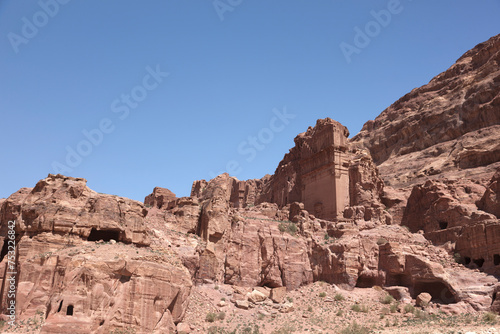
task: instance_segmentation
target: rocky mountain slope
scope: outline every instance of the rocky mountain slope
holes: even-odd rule
[[[424,182],[429,178],[440,176],[457,179],[462,177],[489,180],[499,164],[500,158],[500,34],[466,52],[452,67],[431,80],[428,84],[412,90],[381,113],[375,120],[366,122],[359,134],[352,138],[351,143],[368,149],[386,184],[398,187]]]

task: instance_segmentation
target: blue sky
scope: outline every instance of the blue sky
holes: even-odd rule
[[[258,178],[273,173],[278,163],[293,145],[293,138],[321,118],[330,117],[345,124],[354,136],[366,121],[372,119],[400,97],[448,68],[466,51],[500,32],[500,1],[443,0],[438,2],[401,0],[375,1],[206,0],[202,1],[168,0],[133,1],[129,0],[52,0],[30,1],[6,0],[0,2],[0,137],[2,148],[0,164],[0,197],[7,197],[22,187],[32,187],[49,173],[60,171],[69,176],[84,177],[93,190],[141,200],[156,186],[169,188],[179,196],[188,196],[193,180],[208,179],[226,170],[240,179]]]

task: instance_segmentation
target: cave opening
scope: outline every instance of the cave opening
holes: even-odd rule
[[[448,226],[448,222],[444,221],[439,221],[440,230],[441,229],[446,229]]]
[[[283,286],[278,283],[278,282],[271,280],[267,281],[261,282],[260,286],[270,288],[272,289],[275,288]]]
[[[74,308],[74,306],[72,305],[68,305],[66,312],[66,315],[71,316],[73,316]]]
[[[437,281],[419,281],[421,282],[416,282],[414,286],[413,291],[412,297],[415,298],[421,293],[425,292],[429,293],[432,297],[432,301],[442,304],[449,304],[456,303],[457,301],[454,295],[450,289],[443,282]]]
[[[494,255],[493,259],[494,265],[500,265],[500,255],[498,254],[494,254]]]
[[[368,275],[360,275],[357,280],[356,285],[356,287],[363,288],[371,288],[376,285],[376,277]]]
[[[131,280],[131,276],[121,275],[119,280],[121,283],[125,283],[130,281]]]
[[[106,242],[108,242],[113,239],[113,240],[118,241],[120,240],[120,231],[118,230],[98,230],[94,228],[92,228],[88,238],[86,239],[89,241],[97,241],[102,240]]]
[[[483,258],[478,258],[480,259],[474,259],[473,262],[479,267],[477,268],[481,268],[483,265],[485,261]]]
[[[466,256],[464,258],[464,263],[465,265],[469,265],[471,262],[471,258]]]

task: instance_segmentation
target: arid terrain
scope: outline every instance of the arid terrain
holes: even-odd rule
[[[141,202],[90,190],[85,179],[50,174],[31,188],[23,188],[0,202],[0,300],[2,333],[128,333],[248,333],[500,333],[500,99],[500,34],[466,52],[455,64],[423,86],[411,91],[363,126],[362,131],[350,139],[348,129],[330,118],[320,119],[295,137],[293,147],[286,153],[273,174],[244,182],[224,173],[211,180],[194,180],[190,197],[177,197],[170,190],[158,187]],[[16,316],[15,324],[9,321],[13,303]]]

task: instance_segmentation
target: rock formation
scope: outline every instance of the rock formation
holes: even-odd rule
[[[375,120],[366,122],[361,131],[350,141],[355,145],[368,149],[377,165],[386,184],[400,187],[410,183],[414,184],[441,175],[455,179],[463,177],[474,178],[489,178],[496,167],[500,165],[500,34],[466,52],[452,67],[431,80],[428,84],[413,90],[401,98],[381,113]]]
[[[96,193],[87,187],[85,179],[51,175],[38,182],[34,188],[23,188],[0,202],[0,307],[4,315],[8,312],[11,269],[16,271],[17,319],[40,325],[40,333],[103,333],[131,330],[141,333],[174,333],[194,329],[185,321],[186,310],[201,299],[192,293],[193,285],[233,286],[228,299],[200,306],[224,308],[229,303],[243,313],[263,303],[277,303],[275,312],[292,313],[297,311],[287,293],[318,281],[348,290],[380,286],[406,304],[417,298],[419,307],[449,312],[499,311],[500,239],[500,34],[468,51],[456,64],[423,87],[415,89],[388,108],[350,141],[347,128],[330,118],[322,119],[295,138],[294,145],[279,164],[274,174],[259,179],[242,181],[225,173],[209,181],[201,180],[193,182],[190,196],[178,198],[168,189],[156,187],[143,203],[116,196]],[[9,234],[16,243],[15,256],[9,253]]]
[[[174,253],[162,252],[152,253],[153,248],[146,248],[151,243],[145,220],[147,212],[142,203],[116,196],[99,194],[86,187],[86,179],[50,175],[32,188],[23,188],[4,201],[0,209],[2,250],[0,262],[0,281],[1,287],[0,305],[3,314],[7,314],[9,274],[6,267],[12,264],[17,271],[17,315],[19,320],[35,318],[41,313],[44,323],[41,333],[108,333],[112,329],[133,327],[151,333],[163,333],[173,330],[183,316],[192,284],[188,270],[182,266]],[[15,222],[16,257],[10,263],[7,255],[8,245],[7,240],[9,221]]]

